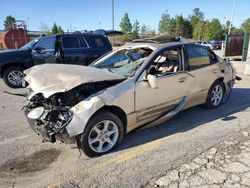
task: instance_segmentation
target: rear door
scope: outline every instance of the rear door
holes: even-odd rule
[[[56,63],[55,54],[55,46],[56,36],[54,35],[50,35],[52,36],[47,36],[41,39],[35,46],[31,53],[32,54],[32,58],[35,65],[37,64],[50,63]]]
[[[75,64],[86,65],[88,64],[89,52],[89,47],[86,41],[79,35],[64,35],[66,36],[62,36],[62,48],[64,59],[64,63],[69,64]]]
[[[210,87],[213,83],[219,77],[220,73],[220,68],[217,57],[216,56],[208,47],[199,45],[191,44],[187,44],[186,47],[186,57],[187,66],[186,68],[189,73],[194,76],[193,82],[189,92],[197,101],[197,103],[200,103],[200,101],[204,101],[206,99],[208,91]]]

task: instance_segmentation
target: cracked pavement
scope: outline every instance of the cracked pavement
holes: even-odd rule
[[[250,186],[250,135],[248,131],[244,131],[236,135],[235,138],[232,138],[228,141],[224,141],[216,146],[209,149],[208,151],[204,152],[196,157],[190,162],[182,165],[178,168],[168,171],[166,175],[159,178],[155,181],[155,187],[176,187],[180,188],[195,187],[212,187],[216,188],[225,187],[233,187],[235,188],[240,187],[242,188]]]

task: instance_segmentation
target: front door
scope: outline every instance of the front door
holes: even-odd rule
[[[55,53],[55,46],[56,36],[54,35],[50,36],[48,36],[43,38],[38,42],[34,48],[31,53],[32,54],[32,58],[35,65],[39,64],[48,63],[56,63]]]
[[[158,88],[154,88],[150,87],[148,80],[139,79],[136,83],[135,88],[135,108],[137,115],[137,122],[142,122],[142,124],[153,120],[162,115],[167,113],[177,107],[187,95],[189,87],[191,86],[192,80],[191,76],[182,71],[184,66],[183,65],[183,52],[182,47],[178,46],[177,47],[169,49],[164,50],[154,57],[150,63],[150,67],[146,70],[149,74],[153,74],[156,76]],[[147,74],[144,72],[145,76]]]

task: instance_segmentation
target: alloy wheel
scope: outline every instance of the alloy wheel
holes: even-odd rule
[[[223,97],[223,89],[221,85],[215,85],[215,86],[212,91],[211,96],[211,101],[214,106],[218,106],[221,102]]]
[[[103,153],[110,150],[116,143],[118,139],[119,135],[119,131],[118,127],[116,123],[110,120],[105,120],[96,124],[91,130],[88,137],[88,143],[91,149],[96,152],[99,153]]]
[[[9,82],[14,85],[16,86],[20,86],[22,83],[22,82],[24,75],[22,72],[23,71],[15,70],[13,71],[12,71],[8,74],[8,78],[7,76]]]

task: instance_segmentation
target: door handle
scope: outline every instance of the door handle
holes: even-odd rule
[[[186,78],[187,77],[181,77],[180,79],[179,77],[179,82],[185,82]]]
[[[217,73],[219,71],[217,69],[213,69],[213,73]]]

